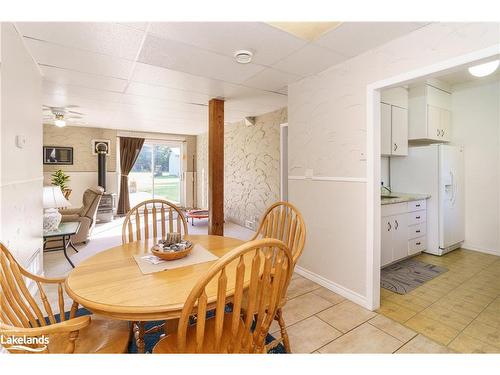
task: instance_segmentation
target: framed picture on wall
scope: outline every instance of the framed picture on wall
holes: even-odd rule
[[[46,146],[43,146],[43,164],[58,165],[73,165],[73,147]]]
[[[106,154],[108,155],[110,154],[111,146],[110,148],[111,142],[110,140],[100,139],[94,139],[91,141],[92,153],[93,155],[97,155],[97,151],[96,146],[100,143],[105,143],[107,146],[107,150]]]

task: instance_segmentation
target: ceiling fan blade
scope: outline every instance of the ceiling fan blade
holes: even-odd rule
[[[68,113],[80,115],[84,115],[84,114],[79,112],[73,111],[65,111]]]

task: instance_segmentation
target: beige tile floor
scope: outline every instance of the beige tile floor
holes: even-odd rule
[[[500,257],[463,249],[459,249],[440,257],[427,254],[421,254],[415,259],[445,267],[448,271],[405,295],[400,295],[381,288],[381,306],[378,312],[400,323],[418,333],[457,352],[470,353],[500,353]]]
[[[449,353],[453,351],[446,347],[433,341],[409,328],[376,312],[372,312],[309,280],[294,273],[287,295],[289,299],[284,307],[284,316],[293,353]],[[279,327],[274,322],[270,329],[274,335],[279,336]]]

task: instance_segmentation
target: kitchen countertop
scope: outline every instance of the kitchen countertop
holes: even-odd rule
[[[393,204],[419,200],[427,199],[431,197],[431,195],[427,194],[411,194],[405,193],[393,192],[390,194],[382,194],[383,197],[390,197],[392,198],[387,198],[381,199],[381,205]]]

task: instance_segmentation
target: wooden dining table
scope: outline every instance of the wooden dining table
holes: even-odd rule
[[[142,274],[133,256],[149,253],[154,242],[150,240],[127,243],[101,252],[87,259],[75,267],[69,274],[66,280],[65,285],[68,295],[76,302],[92,312],[109,318],[134,322],[135,339],[139,352],[144,352],[144,325],[138,322],[165,320],[174,321],[179,318],[186,299],[197,281],[210,267],[215,261],[196,264],[149,274]],[[220,257],[245,242],[235,238],[210,235],[186,235],[185,239],[202,246],[216,256]],[[227,295],[231,296],[230,283],[228,283]]]

